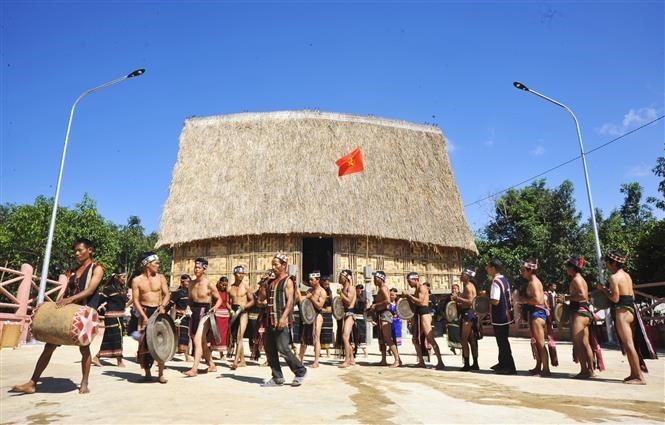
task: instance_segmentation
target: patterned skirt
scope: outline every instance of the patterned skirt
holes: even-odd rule
[[[102,358],[123,358],[123,352],[122,341],[123,335],[123,325],[124,311],[113,311],[111,312],[106,312],[104,319],[105,327],[103,339],[98,357]]]

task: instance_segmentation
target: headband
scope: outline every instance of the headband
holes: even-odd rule
[[[207,269],[208,265],[208,261],[204,259],[198,259],[195,261],[195,265],[198,265],[205,270]]]
[[[572,257],[568,260],[568,264],[569,264],[579,269],[581,269],[583,268],[585,264],[585,260],[583,256],[582,256],[578,258]]]
[[[341,276],[342,275],[346,278],[350,280],[352,276],[352,274],[351,270],[345,269],[340,272]]]
[[[310,272],[308,276],[311,280],[311,278],[315,278],[320,279],[321,275],[321,273],[319,272],[312,272],[311,274]]]
[[[419,279],[419,277],[418,273],[414,272],[409,272],[411,273],[407,274],[407,280],[414,280]]]
[[[233,273],[236,274],[241,273],[245,273],[245,268],[243,266],[239,265],[240,266],[236,266],[233,270]]]
[[[377,271],[374,273],[374,277],[379,279],[385,282],[386,278],[386,274],[382,271]]]
[[[626,255],[623,255],[617,251],[609,251],[606,255],[606,259],[608,259],[622,264],[626,263],[627,257]]]
[[[537,261],[535,262],[524,261],[522,265],[522,267],[523,267],[528,270],[534,271],[538,269],[538,265]]]
[[[150,263],[154,261],[159,259],[159,257],[155,254],[151,254],[142,260],[141,263],[142,267],[144,267]]]
[[[475,277],[476,273],[475,270],[467,268],[463,268],[462,273],[463,274],[467,275],[470,279],[471,278]]]
[[[282,263],[286,263],[288,262],[288,258],[285,254],[281,253],[278,253],[273,257],[279,259]]]

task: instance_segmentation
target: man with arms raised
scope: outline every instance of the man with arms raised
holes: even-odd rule
[[[415,272],[410,272],[407,276],[407,284],[415,290],[413,296],[406,291],[403,291],[403,296],[413,303],[416,310],[413,325],[413,343],[417,354],[419,367],[426,367],[423,357],[423,351],[427,350],[425,340],[433,347],[438,361],[436,369],[443,370],[444,366],[438,345],[434,338],[432,327],[432,318],[431,311],[429,307],[429,288],[419,282],[419,275]]]
[[[272,377],[263,382],[262,386],[267,387],[281,386],[285,382],[280,363],[280,354],[284,359],[295,376],[291,386],[301,386],[308,371],[298,359],[290,348],[290,327],[293,322],[293,309],[296,288],[294,279],[287,273],[288,258],[285,254],[277,253],[272,261],[272,268],[275,273],[275,278],[268,283],[261,285],[259,293],[259,304],[268,307],[266,312],[268,321],[264,336],[265,340],[265,350],[269,365],[271,369]]]
[[[374,298],[374,302],[369,308],[376,312],[379,330],[379,343],[382,357],[381,362],[377,365],[386,366],[387,362],[386,356],[387,352],[386,346],[390,348],[394,361],[389,368],[395,368],[400,366],[401,362],[396,344],[392,338],[392,325],[393,317],[388,308],[390,301],[390,297],[389,290],[385,282],[387,277],[383,271],[376,271],[374,274],[374,283],[377,288],[377,293]]]
[[[201,357],[204,357],[208,365],[208,372],[215,372],[217,369],[212,359],[211,351],[208,346],[208,342],[214,343],[214,339],[212,335],[208,336],[209,327],[205,323],[201,324],[203,318],[211,311],[215,312],[220,307],[222,300],[215,285],[209,281],[205,273],[208,266],[208,262],[205,258],[199,257],[195,261],[194,273],[197,279],[189,285],[189,294],[190,308],[192,312],[190,324],[190,334],[194,348],[194,361],[191,369],[184,374],[190,377],[198,375],[198,368]],[[216,299],[216,303],[211,309],[211,302],[213,298]]]
[[[234,268],[234,282],[228,289],[232,312],[231,336],[235,343],[236,353],[234,362],[231,366],[231,370],[235,370],[238,367],[246,367],[244,355],[244,346],[243,341],[248,322],[248,311],[254,304],[254,298],[247,284],[243,282],[245,275],[245,268],[240,265]]]
[[[94,250],[92,242],[84,238],[78,238],[71,246],[79,266],[69,277],[66,289],[62,297],[57,300],[57,308],[73,303],[97,308],[99,297],[97,290],[104,273],[103,267],[93,262],[92,257]],[[43,372],[48,365],[52,355],[58,345],[47,343],[36,364],[31,379],[27,383],[13,387],[13,391],[31,394],[36,391],[36,386]],[[88,381],[92,360],[89,346],[80,346],[82,375],[79,393],[83,394],[89,392]]]
[[[149,319],[156,311],[160,314],[165,312],[166,307],[170,301],[170,292],[165,277],[158,273],[160,265],[160,261],[157,255],[153,252],[148,252],[141,255],[141,265],[144,273],[132,279],[132,297],[136,310],[139,315],[139,328],[142,332],[139,342],[137,360],[145,372],[144,381],[151,381],[151,367],[153,366],[154,360],[149,352],[147,344],[147,328]],[[167,381],[163,374],[164,370],[164,362],[158,362],[159,372],[159,382],[165,384]]]
[[[464,268],[460,278],[464,289],[460,295],[454,294],[451,299],[456,302],[460,309],[461,342],[464,365],[459,371],[479,370],[478,361],[478,345],[477,338],[479,325],[477,316],[473,308],[474,302],[477,294],[475,286],[471,279],[475,276],[475,271],[468,268]],[[470,350],[473,358],[473,364],[469,365],[469,352]]]

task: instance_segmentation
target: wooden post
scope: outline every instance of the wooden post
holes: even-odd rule
[[[28,307],[28,301],[30,297],[30,293],[32,282],[33,268],[28,264],[21,264],[21,273],[23,276],[17,292],[17,298],[19,302],[19,306],[16,312],[16,316],[26,316]]]

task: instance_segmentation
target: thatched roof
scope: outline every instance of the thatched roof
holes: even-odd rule
[[[267,113],[247,113],[186,119],[180,138],[179,152],[160,226],[158,246],[176,245],[192,241],[245,235],[270,234],[358,235],[411,241],[477,251],[465,217],[459,192],[453,176],[442,133],[437,127],[371,117],[309,111],[284,111]],[[366,164],[364,173],[338,177],[335,161],[357,147],[361,148]]]

